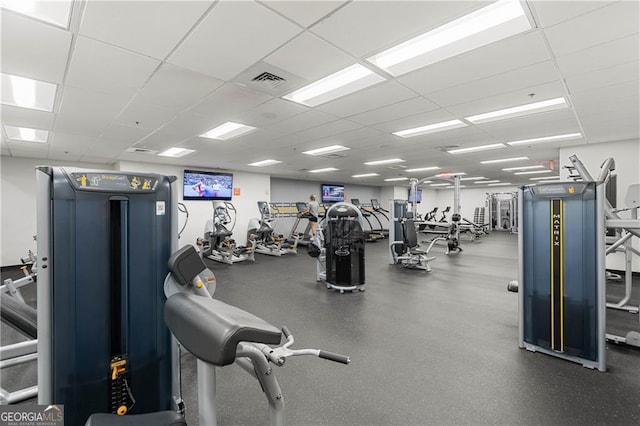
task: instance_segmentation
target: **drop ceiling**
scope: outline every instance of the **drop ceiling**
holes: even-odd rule
[[[396,77],[379,70],[365,59],[386,49],[492,3],[484,1],[81,1],[68,2],[69,20],[58,25],[2,8],[2,73],[58,84],[53,112],[2,105],[2,124],[50,131],[47,144],[9,140],[3,125],[1,155],[110,165],[122,160],[265,173],[279,177],[392,186],[383,179],[405,176],[425,177],[404,170],[437,165],[441,172],[460,172],[516,184],[529,182],[528,176],[517,176],[501,170],[513,164],[480,164],[482,160],[526,156],[530,159],[517,165],[540,165],[558,172],[560,147],[640,138],[639,59],[639,1],[522,1],[534,28],[510,37]],[[286,100],[272,87],[263,89],[250,79],[266,72],[283,78],[294,90],[353,64],[362,64],[384,77],[384,81],[312,108]],[[395,136],[392,132],[557,97],[566,97],[569,108],[406,138]],[[580,139],[453,155],[445,150],[576,132],[583,133]],[[257,131],[229,140],[211,140],[198,136],[228,120],[255,127]],[[330,145],[341,145],[351,148],[333,156],[308,156],[301,152]],[[191,148],[196,152],[177,159],[154,155],[171,147]],[[398,157],[407,161],[395,166],[366,166],[367,161]],[[277,165],[257,168],[247,164],[269,159],[283,161]],[[325,174],[309,174],[307,170],[334,166],[338,171]],[[350,176],[374,172],[379,176],[358,179]]]

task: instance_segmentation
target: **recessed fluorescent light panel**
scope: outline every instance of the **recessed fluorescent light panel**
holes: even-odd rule
[[[0,3],[2,7],[36,19],[52,23],[64,28],[68,28],[72,1],[70,0],[42,1],[30,0],[2,0]]]
[[[502,158],[503,159],[488,160],[482,161],[479,163],[484,164],[489,164],[507,162],[529,160],[529,157],[524,156],[522,157]]]
[[[52,112],[56,93],[57,86],[54,84],[18,76],[1,73],[1,79],[2,91],[1,100],[2,104],[25,108]]]
[[[441,168],[436,166],[431,166],[429,167],[415,168],[411,169],[407,169],[406,172],[418,172],[434,170],[438,170]]]
[[[404,130],[392,133],[397,136],[405,138],[443,131],[461,127],[467,126],[467,124],[458,119],[454,119],[449,121],[427,125],[419,127]]]
[[[522,170],[526,170],[544,168],[544,166],[540,165],[531,165],[531,166],[511,167],[507,168],[503,168],[502,171],[507,171]]]
[[[536,180],[540,181],[545,180],[557,180],[561,178],[558,176],[546,176],[544,177],[534,177],[529,179],[532,180]]]
[[[383,180],[386,181],[388,182],[391,181],[401,181],[408,180],[408,177],[400,177],[396,178],[388,178]]]
[[[385,80],[386,79],[358,63],[353,65],[312,83],[284,96],[282,98],[298,103],[313,107],[365,88]]]
[[[219,140],[226,140],[237,137],[244,134],[254,131],[257,128],[250,126],[233,122],[227,122],[219,126],[208,131],[200,136],[201,137]]]
[[[510,183],[493,183],[491,184],[486,185],[488,186],[500,186],[513,185]]]
[[[488,184],[501,182],[498,180],[488,180],[486,181],[477,181],[473,183],[475,184]]]
[[[564,97],[555,98],[547,100],[508,108],[466,117],[465,119],[475,124],[490,122],[505,119],[519,117],[531,114],[552,111],[569,107]]]
[[[324,168],[312,170],[309,170],[309,173],[321,173],[326,172],[335,171],[339,170],[337,168],[329,167],[328,168]]]
[[[506,145],[501,143],[496,144],[492,144],[472,147],[456,149],[447,151],[448,153],[453,154],[461,154],[480,151],[497,149],[506,148]]]
[[[48,136],[49,132],[47,130],[43,130],[30,128],[9,126],[4,125],[4,128],[7,135],[8,139],[13,140],[32,142],[43,143],[47,143]]]
[[[349,150],[350,148],[339,145],[330,145],[332,146],[328,146],[311,150],[302,152],[303,154],[312,155],[322,155],[329,154],[346,150]]]
[[[448,186],[451,184],[447,183],[440,183],[436,184],[432,184],[429,186],[433,187],[437,187]]]
[[[459,180],[464,181],[468,181],[483,180],[488,178],[482,177],[466,177]]]
[[[435,176],[438,177],[445,177],[445,178],[457,176],[462,176],[468,174],[465,172],[448,172],[446,173],[442,173]]]
[[[267,160],[264,160],[248,164],[249,166],[262,167],[278,164],[283,162],[282,161],[270,159],[265,159]]]
[[[195,150],[183,148],[173,147],[162,152],[157,154],[158,156],[172,157],[176,158],[185,156],[191,153],[195,152]]]
[[[361,178],[368,177],[379,176],[379,174],[377,173],[368,173],[364,174],[352,175],[353,178]]]
[[[515,0],[502,0],[494,3],[386,50],[367,59],[370,62],[395,76],[403,74],[492,43],[522,32],[531,29],[532,27],[519,1]]]
[[[396,163],[405,162],[405,160],[397,158],[393,158],[395,159],[389,159],[372,161],[363,163],[366,165],[378,165],[391,164]]]
[[[551,136],[543,137],[507,142],[508,145],[512,146],[525,145],[563,140],[577,139],[582,138],[582,134],[578,132],[579,133],[573,133]]]
[[[516,172],[515,171],[514,175],[524,175],[537,174],[550,173],[553,171],[549,170],[537,170],[535,171]]]

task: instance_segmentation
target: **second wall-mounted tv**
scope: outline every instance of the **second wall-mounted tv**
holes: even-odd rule
[[[322,184],[321,187],[321,201],[325,203],[344,202],[344,185]]]
[[[422,189],[418,188],[417,190],[417,194],[416,203],[421,203],[422,199]],[[411,203],[413,203],[414,199],[411,189],[409,189],[408,201]]]
[[[184,170],[183,185],[183,200],[222,200],[229,201],[232,199],[233,185],[233,174],[229,173],[191,170]]]

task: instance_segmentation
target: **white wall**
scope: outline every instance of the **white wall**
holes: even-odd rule
[[[570,165],[569,156],[576,154],[595,179],[600,174],[600,166],[606,158],[611,157],[615,159],[617,180],[617,208],[625,208],[625,197],[629,185],[640,183],[640,140],[617,141],[597,144],[574,146],[559,149],[559,160],[561,166]],[[607,256],[607,267],[613,269],[624,270],[623,255],[618,253]],[[633,268],[634,272],[640,272],[640,262],[636,256],[633,260]],[[560,175],[562,181],[567,179],[568,173],[567,169],[561,169]],[[634,238],[634,247],[640,249],[638,238]],[[621,212],[620,217],[629,218],[628,212]]]
[[[269,201],[270,195],[270,183],[268,175],[237,172],[233,171],[234,187],[240,189],[240,196],[233,196],[232,202],[237,211],[236,223],[233,237],[239,245],[245,245],[249,220],[259,216],[257,201]],[[196,239],[203,236],[206,221],[212,218],[213,210],[211,201],[182,201],[182,183],[184,166],[176,166],[127,162],[122,161],[116,164],[117,170],[126,171],[151,172],[169,175],[174,175],[178,177],[178,200],[186,205],[189,215],[188,223],[179,240],[179,247],[189,244],[195,244]],[[179,216],[179,226],[182,227],[186,216],[182,212]]]
[[[0,244],[1,250],[0,265],[5,266],[19,264],[22,257],[26,256],[28,250],[36,251],[36,242],[32,240],[36,232],[36,194],[35,167],[42,164],[58,166],[64,166],[93,169],[111,169],[108,165],[98,164],[54,161],[26,158],[17,158],[2,156],[0,162]]]

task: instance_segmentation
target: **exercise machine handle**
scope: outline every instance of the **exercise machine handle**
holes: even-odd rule
[[[286,340],[287,339],[292,335],[288,328],[285,326],[283,326],[281,330],[284,336]]]
[[[319,350],[318,356],[321,358],[341,363],[345,364],[349,364],[351,362],[350,357],[343,355],[330,352],[322,350]]]

